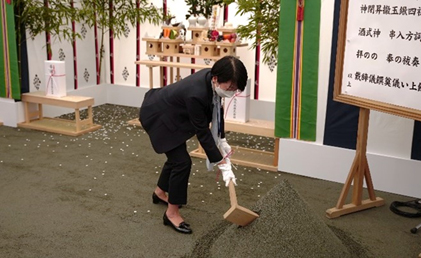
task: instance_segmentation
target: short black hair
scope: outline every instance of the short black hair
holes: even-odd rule
[[[248,76],[247,71],[242,61],[237,58],[233,56],[224,56],[224,57],[216,61],[211,70],[212,76],[217,76],[218,80],[218,83],[222,83],[230,81],[234,84],[236,84],[238,89],[243,92],[247,83]]]

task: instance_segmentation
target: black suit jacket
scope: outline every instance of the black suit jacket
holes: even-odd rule
[[[152,89],[146,93],[140,109],[139,119],[143,127],[149,136],[154,150],[158,153],[164,153],[180,145],[185,142],[193,136],[196,135],[207,156],[212,163],[220,161],[223,158],[212,136],[209,126],[212,119],[212,114],[213,106],[212,102],[213,94],[210,69],[203,69],[180,81],[162,88]],[[221,137],[224,137],[223,126],[223,111],[221,117]]]

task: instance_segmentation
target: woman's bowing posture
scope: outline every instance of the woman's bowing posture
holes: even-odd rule
[[[223,179],[227,187],[230,180],[236,183],[229,159],[231,148],[225,139],[223,113],[221,102],[221,97],[232,97],[235,93],[244,91],[247,81],[247,71],[243,63],[234,56],[226,56],[216,61],[211,69],[203,69],[189,76],[182,80],[162,88],[152,89],[146,93],[140,109],[140,121],[144,129],[148,134],[154,150],[159,154],[165,153],[167,159],[164,164],[155,189],[152,195],[153,203],[163,203],[169,205],[163,217],[163,222],[179,232],[188,234],[193,232],[190,225],[186,223],[179,213],[179,206],[187,204],[187,193],[188,183],[192,162],[187,149],[186,141],[195,135],[206,154],[208,159],[207,165],[210,171],[215,164],[222,172]]]

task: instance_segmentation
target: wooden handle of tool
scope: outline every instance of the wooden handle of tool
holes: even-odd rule
[[[229,194],[230,198],[231,206],[236,206],[237,204],[237,199],[235,190],[235,186],[232,180],[230,180],[229,185]]]

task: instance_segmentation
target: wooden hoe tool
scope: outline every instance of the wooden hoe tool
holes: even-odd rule
[[[231,205],[230,209],[223,215],[224,219],[235,224],[242,226],[246,226],[257,218],[259,217],[259,215],[252,211],[244,207],[238,205],[237,200],[234,183],[230,179],[229,186],[229,193]]]

